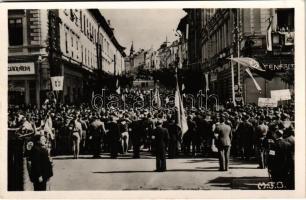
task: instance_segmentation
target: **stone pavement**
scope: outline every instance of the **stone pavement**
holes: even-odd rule
[[[78,160],[72,159],[72,156],[59,156],[54,158],[54,175],[50,182],[50,190],[56,191],[83,190],[207,190],[222,189],[226,190],[231,189],[258,190],[258,184],[264,182],[268,182],[268,174],[266,169],[257,169],[258,165],[254,162],[250,162],[238,160],[231,160],[230,165],[230,170],[226,172],[222,172],[218,171],[218,158],[189,158],[167,159],[167,172],[154,172],[155,168],[155,158],[149,155],[142,155],[140,159],[131,159],[131,154],[122,156],[117,159],[111,159],[106,155],[99,159],[93,159],[89,156],[82,155]]]

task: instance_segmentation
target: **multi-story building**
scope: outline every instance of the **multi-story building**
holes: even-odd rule
[[[190,28],[188,36],[188,63],[190,64],[198,62],[193,59],[198,57],[199,48],[195,45],[197,40],[200,45],[200,62],[201,73],[209,73],[209,81],[210,93],[217,94],[221,102],[225,102],[232,97],[232,81],[230,57],[250,57],[262,63],[265,68],[274,74],[272,80],[268,80],[253,73],[255,79],[261,87],[261,92],[257,90],[251,78],[245,72],[245,68],[240,66],[238,71],[238,65],[233,62],[235,88],[242,91],[245,103],[257,103],[259,97],[270,97],[270,90],[284,89],[290,87],[282,80],[282,76],[288,68],[294,67],[294,9],[192,9],[190,10],[185,10],[188,14],[188,19],[186,23]],[[272,29],[272,49],[267,50],[267,29],[271,21]],[[192,30],[195,24],[199,24],[200,30]]]
[[[95,9],[83,10],[76,9],[42,10],[9,10],[8,16],[9,32],[9,102],[13,104],[35,104],[39,106],[40,104],[52,90],[50,82],[50,76],[64,76],[64,85],[63,90],[59,95],[61,100],[66,103],[78,102],[84,100],[90,96],[96,77],[96,73],[102,70],[107,73],[116,75],[121,74],[124,70],[124,49],[115,38],[113,30],[110,25],[102,15],[100,11]]]

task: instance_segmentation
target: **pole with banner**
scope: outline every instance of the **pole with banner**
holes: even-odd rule
[[[59,91],[63,91],[64,76],[53,76],[55,77],[51,77],[51,81],[52,89],[56,94],[56,100],[58,103],[58,93]]]
[[[234,71],[233,60],[232,62],[233,55],[231,55],[231,72],[232,86],[232,100],[235,107],[236,107],[235,95],[235,91],[234,76]]]

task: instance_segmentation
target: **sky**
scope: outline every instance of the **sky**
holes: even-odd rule
[[[115,35],[119,43],[126,48],[125,52],[129,55],[129,53],[132,41],[133,41],[134,50],[136,51],[141,48],[146,49],[153,47],[154,51],[160,47],[161,43],[165,41],[167,36],[168,41],[173,41],[178,38],[175,35],[175,31],[179,22],[181,18],[187,14],[181,9],[110,9],[100,10],[102,14],[106,19],[111,21],[111,25],[115,30]]]

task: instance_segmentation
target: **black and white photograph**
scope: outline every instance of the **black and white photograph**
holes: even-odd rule
[[[298,27],[296,11],[296,5],[260,7],[251,4],[247,7],[208,7],[201,4],[197,7],[153,8],[81,7],[72,2],[64,7],[54,8],[20,7],[7,9],[7,66],[7,107],[5,128],[6,140],[6,187],[7,192],[26,191],[54,192],[61,191],[222,191],[228,190],[275,191],[295,191],[299,185],[297,177],[305,177],[305,173],[297,175],[297,165],[305,163],[296,156],[295,136],[305,138],[303,129],[297,128],[297,118],[306,119],[297,114],[297,108],[305,110],[304,99],[297,105],[296,94],[304,97],[305,91],[298,91],[297,67],[306,68],[296,64],[296,44],[300,42],[296,35]],[[299,151],[305,156],[305,145]]]

